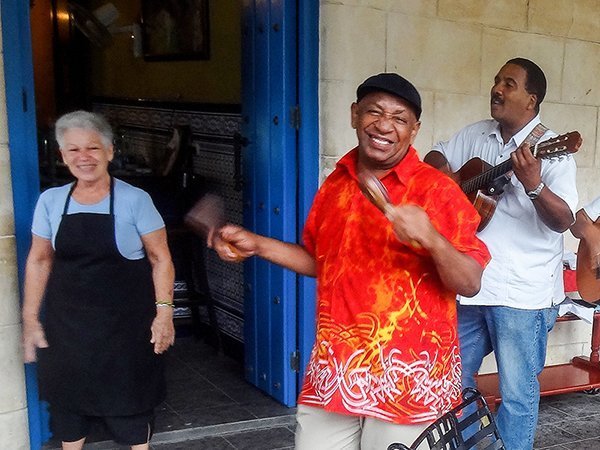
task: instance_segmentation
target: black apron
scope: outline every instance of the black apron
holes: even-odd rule
[[[151,267],[147,258],[131,261],[120,254],[117,247],[114,212],[114,181],[111,177],[109,214],[81,213],[67,215],[74,184],[66,200],[61,222],[56,236],[54,262],[47,286],[44,303],[45,311],[43,322],[49,347],[38,351],[38,365],[41,397],[53,406],[86,415],[99,416],[124,416],[149,411],[165,399],[165,386],[162,357],[154,354],[150,328],[156,313]]]

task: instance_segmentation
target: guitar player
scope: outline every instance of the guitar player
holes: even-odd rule
[[[495,211],[488,224],[477,235],[488,247],[493,258],[484,271],[480,293],[471,298],[459,297],[458,316],[463,372],[463,388],[475,385],[475,376],[485,356],[494,351],[498,369],[502,402],[497,415],[498,428],[508,450],[532,449],[538,416],[539,384],[537,376],[544,367],[548,331],[553,327],[557,314],[556,305],[564,299],[562,271],[563,239],[562,234],[573,222],[578,199],[576,187],[576,164],[571,155],[552,161],[537,159],[532,152],[534,144],[557,135],[541,124],[539,111],[546,92],[546,77],[539,66],[525,58],[514,58],[505,63],[495,77],[491,90],[490,101],[491,118],[466,126],[447,141],[437,143],[425,158],[426,162],[446,172],[459,170],[467,161],[477,157],[494,166],[510,158],[513,170],[506,175],[507,183],[501,187]]]

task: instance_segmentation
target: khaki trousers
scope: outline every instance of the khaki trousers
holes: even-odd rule
[[[412,425],[399,425],[368,417],[360,417],[327,412],[320,408],[303,405],[298,405],[296,417],[297,423],[295,437],[295,450],[386,450],[390,444],[400,442],[409,446],[431,422]]]

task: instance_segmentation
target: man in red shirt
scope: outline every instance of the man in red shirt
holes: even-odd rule
[[[303,234],[303,244],[288,243],[256,234],[235,225],[225,225],[211,243],[224,260],[234,261],[255,255],[299,273],[317,277],[317,336],[298,403],[296,449],[385,449],[392,442],[410,443],[428,424],[460,402],[461,382],[460,358],[456,324],[456,294],[471,296],[478,292],[483,268],[489,260],[487,248],[475,235],[479,220],[478,214],[454,182],[420,160],[412,144],[420,128],[421,100],[415,86],[397,74],[383,73],[369,78],[357,88],[357,101],[351,105],[352,126],[357,132],[358,146],[342,157],[315,197]],[[382,214],[361,192],[358,181],[361,173],[369,173],[378,178],[388,191],[392,206],[385,207]]]

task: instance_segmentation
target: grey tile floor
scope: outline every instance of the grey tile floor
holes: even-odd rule
[[[600,450],[600,394],[572,393],[541,398],[538,426],[536,432],[535,449],[571,450]]]
[[[260,419],[285,416],[292,418],[296,410],[284,406],[243,380],[243,367],[241,363],[225,355],[216,352],[214,348],[192,337],[178,338],[167,359],[167,371],[168,393],[166,401],[158,409],[156,417],[156,433],[162,432],[246,421],[260,422]]]
[[[176,345],[168,355],[167,375],[169,392],[166,400],[157,411],[156,430],[151,446],[152,450],[260,450],[293,449],[295,409],[284,407],[243,380],[241,364],[228,357],[218,353],[211,347],[191,336],[177,339]],[[541,399],[539,421],[534,449],[577,450],[600,450],[600,394],[573,393]],[[85,446],[86,450],[119,450],[126,449],[106,440],[106,436],[100,432]],[[51,450],[58,447],[50,443],[44,450]]]
[[[574,393],[551,397],[546,397],[541,400],[539,422],[536,433],[535,450],[549,449],[560,450],[600,450],[600,394]],[[201,439],[194,439],[183,442],[168,444],[155,443],[152,448],[159,450],[216,449],[253,449],[260,450],[293,449],[293,422],[286,426],[280,426],[261,430],[232,433]]]

